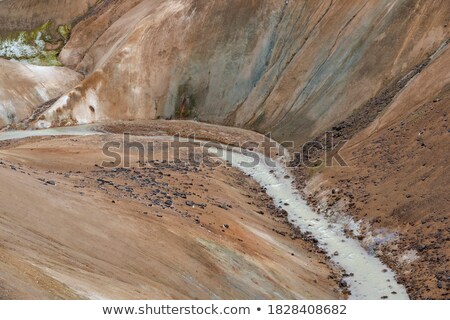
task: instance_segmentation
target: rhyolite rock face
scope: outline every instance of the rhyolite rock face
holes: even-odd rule
[[[77,25],[68,44],[61,53],[61,61],[86,75],[86,79],[53,106],[45,115],[47,125],[59,125],[61,121],[79,123],[118,119],[195,118],[203,121],[221,123],[253,129],[263,132],[272,131],[277,139],[306,140],[346,117],[389,84],[407,73],[450,37],[450,28],[446,27],[450,13],[450,4],[445,0],[428,3],[413,0],[364,2],[346,1],[155,1],[135,1],[127,6],[123,0],[112,4],[97,14],[96,19],[88,19]]]
[[[59,56],[61,63],[86,75],[85,80],[68,92],[47,111],[36,126],[52,126],[113,120],[185,118],[248,128],[262,132],[272,132],[278,140],[305,141],[347,117],[386,87],[407,74],[450,38],[450,3],[444,0],[427,3],[415,0],[357,2],[353,1],[251,1],[135,0],[131,1],[104,1],[88,13],[73,29],[71,37]],[[73,13],[81,13],[89,5],[88,1],[72,9]]]
[[[0,5],[0,128],[23,120],[29,117],[37,107],[48,101],[60,96],[76,86],[84,77],[80,74],[67,68],[41,67],[37,66],[52,66],[61,65],[57,57],[65,42],[70,31],[71,24],[85,14],[97,1],[93,0],[81,0],[77,1],[61,0],[1,0]]]
[[[56,26],[67,24],[84,14],[94,5],[100,1],[94,0],[79,0],[75,1],[71,0],[2,0],[0,3],[0,35],[4,35],[12,32],[30,30],[37,28],[50,20],[54,23],[56,31]]]

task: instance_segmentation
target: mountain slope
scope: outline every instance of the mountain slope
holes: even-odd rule
[[[348,167],[338,166],[316,169],[308,181],[306,191],[307,195],[318,208],[320,203],[327,204],[321,209],[349,213],[358,220],[362,221],[365,229],[363,241],[368,248],[377,252],[393,268],[397,270],[399,277],[405,284],[411,297],[417,299],[448,299],[450,284],[450,222],[449,217],[450,198],[448,193],[449,175],[450,130],[448,121],[450,94],[450,47],[448,46],[435,55],[427,68],[411,80],[409,84],[396,95],[389,107],[366,128],[354,135],[342,149],[341,156],[347,161]],[[349,127],[358,123],[348,123]]]
[[[55,30],[58,25],[69,24],[76,18],[87,12],[89,8],[99,1],[95,0],[79,0],[75,1],[69,0],[41,0],[37,1],[33,0],[2,0],[0,3],[0,35],[4,35],[16,31],[21,31],[34,29],[50,20],[55,24]]]
[[[79,123],[116,119],[195,118],[205,121],[249,128],[262,132],[272,131],[278,140],[289,139],[303,141],[316,135],[339,120],[343,120],[376,94],[408,72],[425,59],[450,37],[450,30],[447,26],[450,13],[450,6],[447,1],[420,1],[414,0],[362,2],[346,1],[313,2],[309,1],[177,1],[141,1],[131,9],[119,0],[98,15],[101,22],[89,20],[82,22],[61,54],[62,61],[87,75],[87,79],[45,114],[48,122],[58,126],[59,121]]]

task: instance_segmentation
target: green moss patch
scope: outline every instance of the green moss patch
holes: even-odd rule
[[[24,60],[31,64],[42,66],[61,66],[63,65],[59,62],[57,58],[59,54],[59,51],[54,50],[50,51],[43,51],[42,53],[35,57],[28,59]]]
[[[58,33],[60,34],[64,41],[66,43],[69,39],[71,31],[71,26],[69,25],[59,25],[57,29]]]

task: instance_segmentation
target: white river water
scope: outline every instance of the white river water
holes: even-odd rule
[[[94,126],[90,125],[80,125],[81,126],[51,128],[39,130],[20,130],[6,131],[0,132],[0,141],[16,139],[23,139],[28,137],[43,136],[72,136],[70,135],[78,136],[99,134],[100,133],[93,130]]]
[[[390,299],[409,299],[408,295],[404,286],[397,283],[395,279],[395,273],[386,266],[376,257],[368,253],[357,240],[346,237],[341,224],[328,221],[327,218],[316,213],[310,208],[293,185],[293,180],[286,168],[278,162],[275,162],[275,167],[266,164],[265,157],[259,153],[259,163],[254,166],[245,165],[254,162],[254,157],[247,156],[242,153],[228,151],[223,158],[228,160],[232,165],[250,176],[266,189],[267,194],[272,197],[276,205],[281,207],[288,212],[289,221],[300,228],[302,232],[310,232],[313,237],[319,241],[318,245],[331,255],[331,260],[344,269],[347,274],[354,274],[345,279],[351,291],[350,299],[379,299],[383,297]],[[334,255],[335,251],[339,255]]]

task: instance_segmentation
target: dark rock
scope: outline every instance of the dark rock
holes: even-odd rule
[[[224,204],[217,204],[216,206],[225,210],[229,210],[229,206],[227,204],[223,203]]]
[[[194,202],[190,201],[186,201],[185,204],[190,207],[194,207],[195,203],[194,205]]]
[[[281,231],[274,229],[272,229],[273,231],[280,235],[284,237],[287,235],[287,232]]]
[[[113,185],[115,184],[110,181],[99,178],[98,177],[97,182],[101,185],[106,184]]]
[[[175,192],[174,195],[181,198],[186,199],[187,197],[187,195],[185,193]]]

